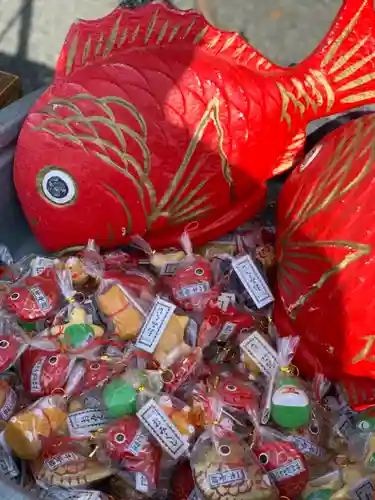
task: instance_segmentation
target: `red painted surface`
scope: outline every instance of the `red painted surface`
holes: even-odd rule
[[[157,3],[135,10],[118,9],[100,21],[79,21],[72,26],[58,62],[55,81],[31,111],[19,139],[15,165],[15,183],[24,211],[38,239],[48,251],[85,243],[93,237],[101,247],[113,247],[125,243],[131,234],[142,234],[155,248],[177,244],[183,229],[189,222],[198,221],[196,228],[189,233],[195,243],[199,244],[235,228],[258,212],[264,202],[265,181],[277,173],[289,168],[303,147],[306,124],[311,120],[375,100],[373,61],[369,58],[354,71],[349,68],[375,51],[373,7],[370,0],[346,0],[327,36],[311,57],[291,69],[280,68],[266,60],[238,35],[220,31],[208,25],[204,18],[195,12],[181,12]],[[367,77],[359,86],[358,78]]]
[[[292,174],[286,183],[279,198],[277,231],[278,295],[275,306],[275,323],[282,335],[293,333],[301,336],[301,342],[294,361],[304,373],[312,376],[314,371],[323,372],[331,379],[344,380],[351,404],[360,408],[374,402],[375,380],[371,383],[365,382],[350,384],[350,378],[342,375],[375,378],[375,316],[373,304],[375,292],[375,229],[373,216],[375,208],[375,115],[371,114],[343,126],[325,138]]]

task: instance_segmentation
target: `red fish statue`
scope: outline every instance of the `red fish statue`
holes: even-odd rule
[[[237,34],[221,31],[209,25],[203,16],[193,11],[182,12],[160,3],[155,3],[133,10],[118,8],[102,20],[77,22],[71,28],[58,61],[55,80],[31,111],[20,134],[15,162],[14,177],[18,195],[28,220],[41,244],[48,250],[83,244],[93,237],[102,248],[122,245],[134,234],[143,235],[154,248],[176,245],[186,224],[197,222],[189,233],[194,243],[201,244],[233,229],[251,217],[263,206],[266,192],[266,180],[290,167],[303,148],[307,123],[312,120],[375,101],[375,60],[374,11],[371,0],[345,0],[328,34],[313,54],[295,67],[286,69],[271,63]]]
[[[275,324],[282,335],[298,334],[302,338],[294,361],[305,374],[312,376],[315,372],[324,373],[332,380],[343,380],[349,392],[348,397],[353,406],[375,403],[375,314],[373,304],[375,281],[375,225],[373,219],[375,204],[375,114],[368,114],[339,128],[318,143],[291,175],[283,187],[279,199],[277,217],[278,294],[275,305]]]

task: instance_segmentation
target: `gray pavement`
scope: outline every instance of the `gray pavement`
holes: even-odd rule
[[[29,91],[49,82],[53,76],[53,71],[62,43],[71,23],[78,18],[91,19],[103,16],[118,4],[118,0],[0,0],[0,69],[21,75],[25,92]],[[327,29],[341,3],[340,0],[266,0],[209,0],[215,7],[216,20],[224,27],[234,29],[245,34],[250,42],[272,60],[281,64],[287,64],[304,58],[317,44]],[[194,0],[174,0],[180,8],[189,8],[194,6]]]

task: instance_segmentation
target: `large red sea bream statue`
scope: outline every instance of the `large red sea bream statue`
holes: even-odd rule
[[[262,206],[265,196],[265,181],[290,167],[304,144],[306,124],[311,120],[375,101],[375,59],[374,14],[371,0],[344,0],[343,6],[326,38],[311,56],[293,68],[285,69],[276,66],[263,57],[238,35],[221,31],[209,25],[202,16],[194,12],[181,12],[159,3],[132,10],[118,9],[100,21],[80,21],[72,26],[59,59],[54,82],[31,111],[20,136],[15,164],[15,183],[24,211],[37,237],[46,249],[53,250],[84,243],[92,237],[103,247],[122,245],[133,234],[142,234],[155,246],[169,246],[177,241],[184,227],[191,221],[198,221],[190,235],[196,243],[202,243],[234,228],[253,216]]]
[[[375,153],[375,114],[369,114],[334,131],[316,146],[288,179],[279,196],[277,233],[278,295],[275,306],[275,323],[282,335],[297,333],[302,337],[295,361],[304,373],[312,376],[314,372],[323,372],[334,380],[345,380],[352,404],[357,405],[370,401],[375,404],[375,379],[371,384],[364,380],[348,379],[345,375],[375,378]]]

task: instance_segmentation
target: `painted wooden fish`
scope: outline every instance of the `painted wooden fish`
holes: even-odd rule
[[[316,372],[324,373],[332,380],[343,380],[351,403],[356,407],[363,407],[368,403],[374,403],[375,375],[375,350],[374,315],[372,306],[375,272],[375,234],[373,216],[375,205],[374,175],[375,171],[375,114],[369,114],[338,129],[326,137],[314,148],[286,182],[279,198],[277,231],[278,293],[275,304],[275,323],[281,335],[288,335],[292,332],[300,334],[300,344],[294,361],[306,375],[312,375]],[[352,384],[346,375],[372,378],[370,386],[361,378]]]
[[[237,34],[223,32],[209,25],[201,15],[193,11],[181,12],[158,3],[134,10],[117,9],[102,20],[77,22],[71,28],[59,58],[55,80],[29,114],[19,139],[14,172],[15,183],[24,211],[38,239],[48,251],[83,243],[93,237],[101,247],[112,247],[124,244],[131,235],[141,234],[155,247],[174,246],[188,222],[199,221],[189,233],[196,244],[203,243],[233,229],[254,215],[263,205],[266,190],[265,181],[290,167],[304,146],[306,125],[309,121],[375,101],[375,75],[373,67],[375,57],[374,12],[371,0],[345,0],[329,33],[311,56],[293,68],[285,69],[272,64]]]

